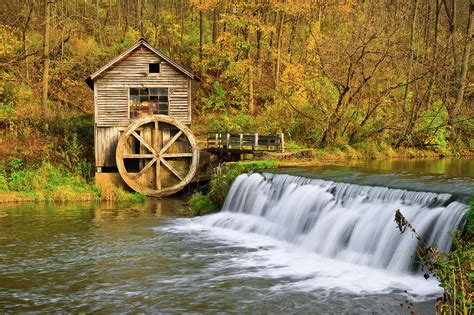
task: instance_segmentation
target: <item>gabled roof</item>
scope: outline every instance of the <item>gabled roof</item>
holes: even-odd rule
[[[118,56],[113,59],[108,63],[102,67],[97,71],[85,79],[85,81],[90,88],[94,90],[94,81],[98,76],[118,62],[119,62],[125,58],[136,49],[140,46],[144,46],[150,50],[162,59],[169,63],[172,66],[187,76],[191,79],[195,80],[200,81],[200,78],[192,73],[191,72],[175,62],[171,59],[159,51],[151,45],[142,37],[138,42]]]

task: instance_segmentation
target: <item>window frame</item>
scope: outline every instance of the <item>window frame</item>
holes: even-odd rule
[[[160,74],[162,69],[161,64],[161,62],[150,62],[152,63],[148,63],[148,74],[154,74],[152,75]],[[156,65],[158,66],[158,70],[157,72],[153,72],[151,71],[151,67],[152,65]]]
[[[131,89],[139,89],[137,90],[144,89],[166,89],[167,91],[167,95],[166,95],[168,100],[167,104],[168,104],[167,114],[166,115],[170,116],[170,92],[171,88],[168,86],[129,86],[127,89],[128,97],[127,108],[128,106],[127,112],[128,110],[128,121],[133,120],[131,119],[135,120],[139,118],[131,118]],[[158,111],[160,110],[159,107],[160,102],[159,101],[159,97],[165,95],[160,95],[158,92]],[[139,94],[139,98],[138,100],[140,105],[140,92]],[[150,93],[148,93],[148,97],[150,97]]]

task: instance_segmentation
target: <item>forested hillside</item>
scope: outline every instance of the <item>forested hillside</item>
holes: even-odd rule
[[[339,148],[371,146],[386,148],[412,147],[449,153],[454,151],[466,153],[474,147],[472,46],[474,5],[471,0],[365,0],[233,1],[199,0],[8,0],[0,2],[0,77],[0,157],[3,161],[12,156],[36,160],[48,156],[66,163],[74,163],[74,154],[90,154],[93,137],[93,93],[84,82],[85,78],[142,37],[158,49],[201,77],[202,81],[193,86],[193,130],[202,135],[206,130],[284,132],[288,140],[298,146],[321,148]],[[70,146],[76,136],[76,148]]]

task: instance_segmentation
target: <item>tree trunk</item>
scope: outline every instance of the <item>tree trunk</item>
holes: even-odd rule
[[[434,82],[438,73],[436,68],[438,63],[437,58],[438,42],[439,24],[440,4],[440,0],[435,0],[436,2],[435,15],[434,28],[433,51],[432,61],[431,68],[432,66],[431,73],[432,73],[430,79],[428,87],[428,95],[427,99],[426,106],[427,109],[431,107],[431,103],[433,92],[433,88]]]
[[[138,23],[138,27],[140,34],[141,37],[143,37],[143,30],[142,11],[142,0],[138,0],[137,3],[137,13]]]
[[[124,33],[123,37],[125,37],[126,33],[128,32],[129,24],[129,16],[130,12],[129,7],[129,0],[125,0],[125,20],[124,29]]]
[[[469,17],[467,25],[466,36],[463,55],[462,64],[458,85],[458,90],[456,100],[453,110],[454,117],[456,116],[463,102],[467,81],[467,74],[469,66],[470,53],[471,47],[471,43],[473,34],[474,8],[474,4],[471,0],[469,11]]]
[[[25,57],[24,61],[25,65],[26,79],[28,82],[30,79],[29,67],[28,52],[28,45],[27,36],[29,28],[30,23],[32,16],[34,6],[33,2],[28,4],[30,5],[27,18],[22,28],[22,34],[23,52]]]
[[[412,76],[414,56],[413,44],[414,40],[414,34],[416,22],[417,8],[418,0],[414,0],[412,14],[412,21],[410,29],[410,44],[409,42],[410,56],[409,63],[404,95],[403,104],[402,108],[405,113],[408,111],[407,107],[410,81]],[[409,119],[407,124],[402,134],[399,138],[397,145],[398,146],[404,141],[407,136],[411,131],[414,115],[415,108],[414,104],[411,104],[409,112]]]
[[[199,10],[199,57],[201,62],[202,62],[203,56],[203,13],[201,7]]]
[[[50,20],[51,0],[45,0],[44,3],[45,6],[44,9],[45,22],[44,26],[43,47],[43,64],[42,87],[41,110],[41,118],[45,124],[44,126],[47,130],[46,118],[48,102],[49,77],[50,58],[49,54]]]
[[[218,5],[215,5],[213,9],[213,13],[212,28],[212,43],[215,44],[217,39],[218,33]]]
[[[256,51],[257,72],[257,78],[260,80],[262,78],[263,66],[263,59],[264,59],[262,51],[262,47],[263,33],[262,28],[258,28],[256,31],[257,53]],[[263,20],[263,24],[266,25],[268,19],[266,14],[265,16],[264,14]]]
[[[270,33],[269,44],[269,48],[267,52],[267,59],[270,59],[272,51],[272,50],[274,43],[274,32],[273,29]],[[273,21],[269,22],[272,24],[270,25],[275,25],[277,22],[279,14],[279,12],[276,12],[273,16]]]
[[[297,29],[298,20],[294,20],[292,21],[291,32],[288,47],[288,52],[290,64],[292,62],[293,48],[294,41],[295,37],[296,27]]]
[[[280,17],[278,28],[277,37],[277,58],[276,62],[275,79],[275,86],[277,89],[278,85],[280,75],[281,59],[282,40],[283,30],[283,28],[284,14],[285,13],[281,12]]]
[[[414,55],[413,46],[414,37],[414,33],[416,22],[417,4],[418,0],[414,0],[412,15],[412,21],[410,31],[410,41],[409,45],[410,55],[408,69],[407,77],[406,81],[405,88],[403,103],[403,108],[405,112],[406,109],[406,105],[408,100],[409,88],[409,83],[411,79],[412,73]]]
[[[251,115],[255,115],[255,110],[254,91],[254,87],[253,72],[252,65],[250,65],[249,68],[249,112]]]

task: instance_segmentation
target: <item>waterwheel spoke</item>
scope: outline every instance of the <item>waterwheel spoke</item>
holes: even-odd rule
[[[158,141],[159,143],[159,125],[157,120],[155,120],[154,123],[154,131],[153,135],[154,137],[154,141],[153,139],[155,149],[157,150],[161,149],[160,148]]]
[[[153,154],[124,154],[121,156],[125,159],[140,159],[149,158],[153,158],[156,156]]]
[[[157,160],[156,165],[156,170],[155,168],[156,174],[155,183],[157,191],[161,190],[161,184],[160,169],[161,167],[160,160]]]
[[[157,161],[156,157],[155,159],[154,157],[150,162],[149,161],[141,171],[140,169],[140,172],[135,175],[134,178],[137,179],[147,171],[153,164],[153,163]]]
[[[151,153],[156,154],[156,152],[141,136],[136,133],[136,131],[133,131],[131,134],[145,146]]]
[[[161,164],[159,158],[156,162],[155,167],[155,184],[156,190],[160,191],[161,189],[161,179],[160,174]],[[160,150],[161,145],[159,142],[159,125],[158,120],[154,120],[154,132],[153,134],[154,138],[153,143],[154,141],[154,146],[156,150]]]
[[[160,151],[159,155],[160,155],[164,154],[169,147],[183,134],[183,131],[180,130],[168,143],[164,146],[163,147]]]
[[[188,157],[192,157],[193,155],[193,153],[187,153],[184,152],[180,153],[167,153],[160,155],[164,158],[175,158]]]
[[[160,156],[160,160],[166,168],[173,173],[176,177],[182,181],[183,181],[183,177],[178,173],[174,167],[161,157]]]

